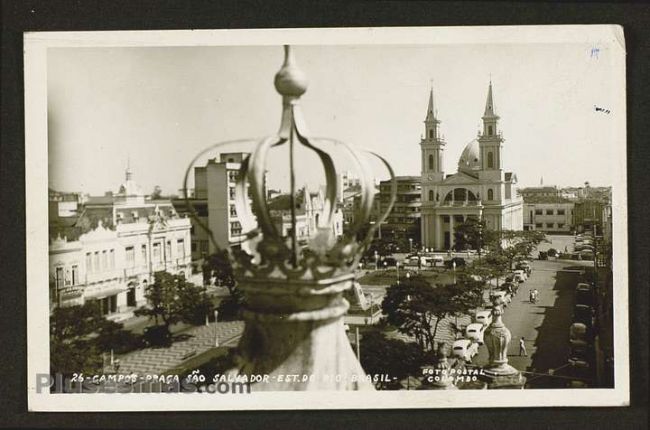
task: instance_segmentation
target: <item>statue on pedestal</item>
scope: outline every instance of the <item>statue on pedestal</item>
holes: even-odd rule
[[[502,320],[503,310],[503,304],[500,298],[496,298],[494,302],[492,311],[493,321],[484,336],[484,341],[489,353],[489,363],[484,369],[489,381],[489,388],[522,388],[525,383],[526,379],[522,376],[520,371],[508,364],[508,349],[512,336],[510,331],[505,325]]]

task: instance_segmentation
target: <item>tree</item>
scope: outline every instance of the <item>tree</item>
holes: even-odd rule
[[[501,232],[496,251],[508,260],[509,264],[509,269],[513,269],[514,263],[529,258],[532,251],[542,242],[547,241],[546,236],[543,232],[531,230],[527,231],[519,231],[505,230]]]
[[[417,344],[397,339],[389,339],[382,331],[374,329],[363,333],[361,344],[361,350],[360,361],[366,373],[370,375],[377,374],[387,374],[399,381],[411,375],[416,376],[420,376],[420,368],[424,363],[425,359],[425,355],[422,350]],[[375,384],[378,389],[387,389],[398,385],[390,381],[380,381]]]
[[[168,332],[171,325],[181,321],[193,324],[201,323],[207,315],[211,313],[213,308],[212,304],[204,290],[187,281],[184,276],[171,274],[167,272],[155,272],[154,277],[154,282],[145,289],[145,297],[149,305],[136,310],[134,314],[148,316],[154,319],[157,325],[160,319]]]
[[[154,199],[158,199],[161,197],[162,191],[161,187],[158,185],[156,185],[153,190],[151,194],[151,198]]]
[[[386,316],[387,322],[397,327],[400,332],[414,337],[423,350],[431,350],[435,345],[434,341],[440,321],[449,316],[462,315],[482,303],[482,288],[478,287],[481,283],[468,281],[462,283],[431,286],[423,277],[415,276],[399,284],[391,285],[387,290],[382,305],[382,311]]]
[[[237,320],[240,316],[239,312],[245,304],[245,299],[243,294],[239,288],[235,287],[230,291],[230,295],[222,299],[217,309],[219,313],[219,319],[226,321]]]
[[[228,255],[227,251],[223,250],[216,253],[207,258],[202,268],[204,284],[210,284],[211,278],[215,278],[218,285],[226,286],[231,294],[236,285],[233,269]]]
[[[465,221],[456,226],[454,230],[454,238],[455,240],[454,247],[458,252],[467,249],[472,249],[477,250],[480,258],[483,248],[494,248],[494,244],[498,239],[498,232],[488,229],[484,220],[473,217],[468,217]]]
[[[90,301],[81,306],[58,307],[53,310],[50,317],[50,364],[52,373],[60,373],[64,375],[70,375],[74,373],[84,373],[88,374],[95,373],[101,370],[102,362],[102,353],[111,347],[107,342],[111,334],[122,332],[122,325],[105,319],[102,315],[99,305],[96,301]]]

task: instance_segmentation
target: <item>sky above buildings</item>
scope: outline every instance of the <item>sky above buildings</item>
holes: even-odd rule
[[[447,142],[444,163],[447,174],[456,172],[458,159],[465,145],[475,138],[480,127],[490,76],[493,84],[494,102],[504,140],[503,167],[518,176],[520,186],[551,185],[610,185],[613,181],[611,165],[615,153],[625,150],[615,144],[613,117],[625,114],[610,110],[623,88],[614,81],[609,52],[604,47],[594,54],[593,45],[579,44],[432,45],[368,46],[295,46],[294,51],[297,62],[310,81],[301,104],[311,135],[335,138],[377,152],[388,159],[398,175],[420,175],[420,140],[432,80],[441,133]],[[62,191],[81,191],[95,195],[119,189],[128,162],[136,180],[147,193],[159,184],[165,194],[179,192],[186,168],[196,154],[209,145],[230,139],[257,138],[274,134],[279,127],[282,100],[273,87],[273,78],[283,61],[283,47],[239,47],[53,48],[48,49],[48,138],[50,187]],[[322,169],[309,164],[316,158],[299,158],[298,181],[313,184],[322,182]],[[280,165],[286,154],[281,153],[270,160],[270,183],[286,189],[287,170]]]

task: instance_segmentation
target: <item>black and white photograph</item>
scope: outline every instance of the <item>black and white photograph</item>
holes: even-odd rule
[[[28,383],[30,409],[38,411],[441,408],[544,406],[623,406],[629,404],[625,48],[622,28],[614,25],[569,26],[34,33],[25,33]]]

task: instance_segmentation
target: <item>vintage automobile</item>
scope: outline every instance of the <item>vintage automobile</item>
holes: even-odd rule
[[[452,346],[452,355],[455,357],[461,358],[467,363],[471,362],[474,356],[478,353],[478,349],[479,345],[475,342],[469,339],[460,339],[455,341]]]
[[[483,345],[483,339],[485,327],[482,323],[471,323],[466,327],[465,334],[466,338],[476,341],[479,345]]]
[[[485,327],[489,326],[492,322],[492,311],[490,310],[485,310],[481,311],[478,311],[474,317],[475,322],[483,324]]]

